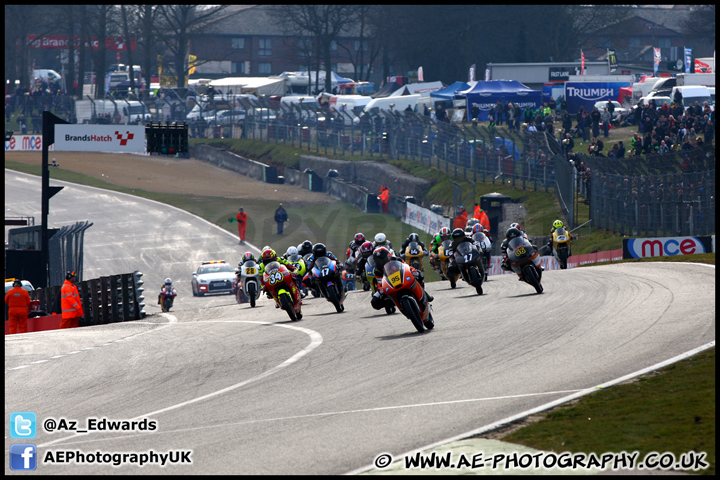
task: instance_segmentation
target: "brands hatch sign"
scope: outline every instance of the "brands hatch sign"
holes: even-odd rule
[[[79,125],[66,124],[62,125],[55,125],[55,136],[54,151],[80,151],[142,153],[146,153],[145,126],[125,125]]]

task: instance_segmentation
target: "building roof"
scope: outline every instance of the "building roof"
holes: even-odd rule
[[[278,25],[278,21],[269,14],[269,8],[273,5],[229,5],[221,13],[219,18],[209,26],[207,33],[217,35],[284,35],[281,29]]]

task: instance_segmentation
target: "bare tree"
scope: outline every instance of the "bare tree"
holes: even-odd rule
[[[19,87],[28,87],[31,80],[29,75],[30,67],[30,48],[29,35],[34,34],[37,40],[53,31],[54,25],[49,16],[37,14],[46,6],[24,4],[22,5],[5,5],[5,37],[6,79],[19,80]]]
[[[171,53],[174,59],[174,66],[178,87],[186,87],[185,79],[188,74],[189,67],[187,61],[191,38],[205,30],[206,26],[216,19],[218,13],[226,9],[228,5],[212,6],[184,5],[163,5],[158,8],[163,21],[162,29],[164,33],[165,45]]]
[[[348,5],[284,5],[273,8],[273,13],[287,29],[300,36],[310,36],[316,39],[318,47],[316,54],[326,70],[324,91],[330,92],[332,83],[331,66],[331,47],[334,41],[336,42],[340,33],[346,29],[354,20],[353,7]]]

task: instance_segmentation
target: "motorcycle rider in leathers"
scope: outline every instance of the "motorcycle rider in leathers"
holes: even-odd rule
[[[379,247],[373,251],[373,258],[375,262],[375,267],[374,272],[375,278],[382,279],[384,272],[383,268],[389,261],[396,260],[406,264],[402,259],[392,254],[390,250],[385,247]],[[423,273],[409,265],[408,265],[414,277],[420,284],[426,297],[428,302],[432,302],[435,298],[425,291],[424,278]],[[381,310],[385,305],[385,295],[378,289],[371,299],[371,304],[375,310]]]

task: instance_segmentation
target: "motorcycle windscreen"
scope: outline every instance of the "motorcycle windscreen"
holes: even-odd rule
[[[555,230],[555,241],[559,242],[563,242],[568,240],[568,236],[565,228],[563,227],[562,227]]]
[[[414,241],[413,241],[408,244],[407,248],[406,253],[407,254],[415,256],[420,255],[423,253],[422,249],[418,243]]]
[[[508,244],[508,250],[512,252],[512,256],[520,258],[530,255],[532,252],[532,248],[530,244],[522,237],[516,237],[511,240]]]
[[[258,272],[258,268],[257,264],[253,261],[251,260],[246,262],[245,262],[242,267],[243,267],[243,274],[247,276],[256,275]],[[276,263],[278,262],[273,262]]]
[[[384,270],[384,275],[387,279],[387,280],[393,288],[399,288],[403,283],[403,266],[401,262],[397,261],[390,261],[385,265]]]
[[[466,261],[471,261],[474,248],[473,250],[472,244],[468,242],[462,242],[456,247],[455,254],[463,257]]]
[[[335,264],[330,258],[326,257],[321,257],[316,259],[313,268],[313,275],[320,278],[325,277],[330,275],[334,275],[335,269]]]

